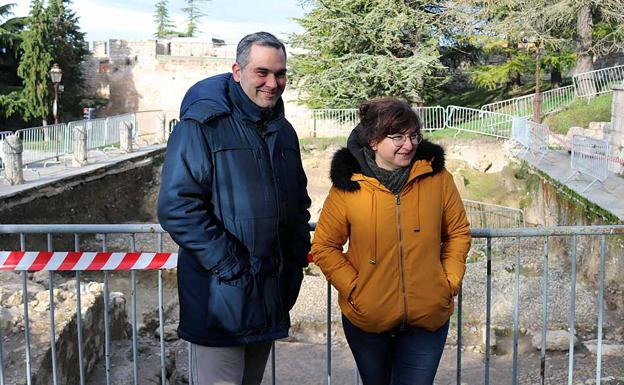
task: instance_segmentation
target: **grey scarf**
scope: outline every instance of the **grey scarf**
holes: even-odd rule
[[[399,168],[399,169],[392,171],[381,168],[375,163],[375,152],[369,148],[364,147],[362,150],[366,162],[376,178],[395,195],[399,194],[402,189],[407,182],[411,167],[412,161],[409,166]]]

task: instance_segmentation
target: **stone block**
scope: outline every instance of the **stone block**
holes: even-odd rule
[[[546,337],[546,350],[551,351],[568,351],[569,347],[569,332],[562,330],[548,330]],[[533,335],[531,342],[533,347],[538,350],[541,350],[541,345],[542,341],[541,337],[541,331],[536,331]],[[574,343],[575,347],[578,344],[578,340],[576,336],[574,336]]]
[[[612,341],[604,340],[602,344],[602,355],[607,356],[624,357],[624,344],[619,344]],[[589,340],[582,343],[592,354],[597,354],[597,340]]]

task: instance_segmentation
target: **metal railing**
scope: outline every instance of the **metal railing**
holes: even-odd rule
[[[574,135],[572,141],[571,168],[575,171],[571,176],[566,179],[566,182],[579,173],[593,178],[592,182],[586,186],[583,192],[587,191],[595,182],[603,182],[608,178],[609,160],[609,143],[605,140],[601,140],[579,135]]]
[[[491,352],[490,344],[492,297],[492,238],[517,238],[518,244],[522,238],[542,237],[544,241],[542,275],[542,318],[540,360],[540,383],[544,384],[547,370],[546,363],[546,342],[549,313],[549,238],[555,236],[570,237],[570,309],[568,325],[569,334],[569,354],[567,384],[574,384],[574,357],[576,325],[576,319],[577,247],[578,236],[600,236],[599,271],[599,286],[597,302],[597,344],[595,382],[601,383],[602,348],[605,290],[605,264],[607,249],[607,236],[624,235],[624,225],[616,226],[571,226],[536,228],[498,229],[472,229],[473,238],[485,238],[487,242],[486,267],[486,332],[484,371],[484,383],[489,385]],[[518,384],[518,367],[519,317],[521,256],[523,249],[519,246],[514,265],[513,336],[512,383]],[[458,346],[461,346],[461,307],[462,295],[460,289],[458,311]],[[458,347],[457,385],[461,383],[461,351]]]
[[[107,234],[124,234],[130,237],[130,251],[135,251],[135,236],[142,233],[154,234],[157,238],[158,248],[162,249],[163,228],[156,224],[80,225],[0,225],[0,234],[7,234],[18,237],[21,251],[26,251],[28,238],[40,234],[46,235],[48,253],[23,253],[0,252],[0,270],[21,270],[24,304],[24,347],[26,364],[24,369],[27,383],[31,383],[31,371],[30,334],[28,312],[28,270],[49,270],[50,312],[50,325],[52,336],[55,332],[54,283],[54,271],[65,270],[75,271],[76,277],[77,314],[80,314],[81,272],[96,267],[104,273],[104,306],[108,305],[108,272],[122,268],[131,269],[132,303],[132,352],[134,383],[138,384],[137,353],[136,268],[146,268],[146,264],[129,263],[126,257],[135,262],[138,257],[136,253],[125,257],[107,252]],[[542,288],[542,319],[540,359],[540,381],[544,384],[547,372],[546,359],[546,340],[549,315],[549,237],[570,237],[570,311],[568,319],[569,337],[568,385],[574,384],[574,342],[576,327],[577,237],[600,236],[600,261],[597,321],[596,383],[600,383],[601,375],[605,282],[605,261],[607,250],[607,237],[624,234],[624,225],[612,226],[584,226],[498,229],[484,228],[472,228],[472,236],[476,239],[485,239],[487,245],[485,259],[486,293],[485,355],[483,376],[485,385],[490,383],[491,342],[490,337],[492,319],[493,239],[515,239],[519,243],[522,238],[544,237]],[[518,383],[518,357],[519,321],[521,254],[527,250],[518,246],[513,267],[514,277],[513,322],[513,351],[511,380],[514,385]],[[165,348],[164,336],[163,293],[162,268],[174,268],[178,255],[172,254],[152,267],[158,269],[158,285],[161,374],[162,384],[166,383],[164,356]],[[462,317],[463,291],[460,287],[457,308],[457,358],[456,377],[458,385],[462,383],[462,365],[463,321]],[[80,237],[84,234],[102,234],[101,249],[103,253],[88,255],[84,263],[77,255],[80,250]],[[50,262],[54,257],[51,252],[55,249],[52,236],[60,234],[73,235],[74,253],[62,253],[65,263]],[[327,357],[326,380],[327,385],[332,383],[331,302],[331,285],[327,284]],[[109,358],[111,353],[107,314],[109,309],[105,307],[105,324],[104,355],[107,379],[110,384],[111,366]],[[83,341],[81,320],[78,316],[77,346],[80,358],[78,364],[81,385],[86,382],[83,358]],[[3,339],[0,337],[0,384],[4,385],[4,372]],[[54,343],[51,341],[52,381],[56,384],[56,359]],[[272,358],[272,382],[276,383],[274,346]],[[528,300],[536,301],[533,296]],[[504,255],[503,259],[512,256]]]
[[[81,306],[81,272],[99,270],[103,272],[104,293],[104,355],[107,385],[111,383],[109,301],[109,272],[113,270],[131,270],[132,348],[134,383],[138,384],[138,370],[137,321],[136,270],[158,269],[158,285],[161,368],[162,384],[166,384],[165,366],[162,269],[174,268],[177,263],[177,254],[161,254],[163,229],[157,224],[105,225],[84,225],[0,225],[0,234],[11,234],[17,237],[21,253],[0,251],[0,270],[21,271],[24,320],[25,377],[27,385],[32,383],[32,363],[28,287],[28,271],[49,271],[50,312],[50,336],[56,336],[54,288],[54,276],[59,271],[74,271],[76,286],[77,341],[75,345],[78,351],[79,360],[78,365],[80,384],[84,385],[86,380]],[[136,234],[153,234],[157,237],[158,253],[140,256],[135,253],[135,238]],[[122,255],[108,252],[109,246],[106,239],[108,234],[125,234],[129,237],[130,253]],[[101,253],[87,253],[80,255],[81,234],[102,234]],[[68,235],[73,236],[73,251],[62,252],[58,255],[51,255],[55,248],[53,236]],[[29,238],[39,234],[44,234],[47,238],[46,244],[48,253],[26,252]],[[56,338],[50,337],[52,371],[51,375],[53,384],[58,384],[58,367],[56,349]],[[4,364],[4,357],[0,354],[0,385],[5,385]],[[3,341],[0,337],[0,352],[1,354]],[[158,263],[146,263],[149,259]]]
[[[624,81],[624,65],[611,67],[573,75],[573,80],[577,98],[578,97],[590,98],[600,94],[611,92],[611,87]]]

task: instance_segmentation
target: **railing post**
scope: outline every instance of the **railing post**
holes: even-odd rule
[[[87,158],[87,133],[86,126],[82,125],[77,125],[72,128],[73,144],[73,153],[72,164],[77,167],[85,166],[88,163]]]
[[[22,159],[23,147],[21,138],[16,134],[6,136],[2,145],[2,151],[3,153],[2,160],[5,164],[5,177],[10,186],[24,183],[22,167],[23,163]]]
[[[124,120],[118,124],[120,124],[119,128],[120,136],[120,146],[123,151],[127,153],[133,152],[132,139],[133,132],[133,128],[132,121]]]

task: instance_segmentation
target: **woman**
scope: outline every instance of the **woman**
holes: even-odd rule
[[[454,303],[453,298],[458,292],[465,269],[465,258],[470,246],[470,230],[461,199],[451,175],[444,167],[444,153],[441,147],[422,139],[420,119],[406,102],[393,98],[381,98],[364,103],[359,107],[360,123],[350,135],[347,146],[336,153],[332,162],[330,175],[333,185],[325,202],[316,229],[312,249],[315,262],[338,292],[345,335],[355,358],[364,385],[432,384],[443,350]],[[343,253],[343,245],[348,242],[348,249]]]

